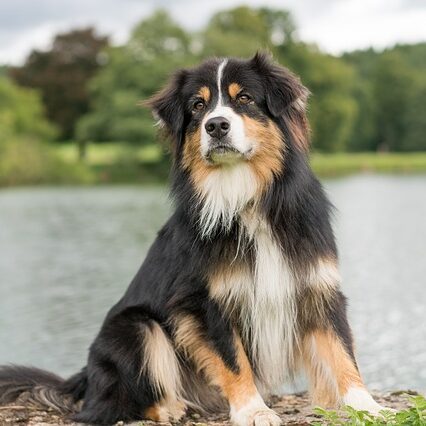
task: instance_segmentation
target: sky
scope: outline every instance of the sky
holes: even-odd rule
[[[333,54],[370,47],[381,49],[399,43],[412,43],[426,41],[426,0],[242,0],[0,0],[0,64],[20,64],[33,48],[42,49],[48,48],[55,33],[91,25],[95,26],[100,34],[109,34],[113,42],[117,44],[125,42],[132,27],[143,18],[148,16],[158,7],[168,10],[175,20],[187,29],[194,31],[201,29],[206,24],[213,13],[243,4],[254,7],[265,6],[291,10],[297,25],[299,38],[304,41],[316,43],[321,49]]]

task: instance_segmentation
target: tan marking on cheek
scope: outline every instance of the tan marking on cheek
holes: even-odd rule
[[[186,135],[184,148],[183,150],[182,165],[185,170],[189,171],[191,179],[196,189],[199,193],[202,193],[202,183],[210,172],[219,166],[208,165],[202,157],[200,148],[201,144],[201,130],[199,127],[194,133]]]
[[[257,392],[251,367],[243,348],[241,340],[235,335],[235,344],[239,371],[235,372],[229,369],[219,355],[212,349],[203,336],[200,325],[195,319],[190,316],[182,316],[175,320],[175,340],[179,349],[183,350],[188,357],[194,362],[198,372],[202,372],[211,384],[218,387],[223,395],[234,408],[239,409],[249,402],[252,397],[257,394]]]
[[[319,404],[324,407],[336,407],[351,386],[365,388],[359,373],[352,359],[348,354],[340,340],[332,330],[317,330],[305,336],[303,343],[303,357],[310,379],[314,403]]]
[[[238,94],[242,89],[240,85],[236,83],[231,83],[228,88],[228,92],[229,94],[232,99],[235,99]]]
[[[206,86],[202,86],[199,90],[198,92],[198,96],[203,99],[206,103],[210,101],[211,95],[210,89]]]
[[[243,115],[243,119],[246,133],[246,136],[256,142],[255,152],[250,160],[250,163],[259,180],[260,192],[263,193],[272,181],[274,176],[280,174],[283,168],[284,153],[285,147],[282,135],[276,124],[269,120],[264,124],[247,116]]]

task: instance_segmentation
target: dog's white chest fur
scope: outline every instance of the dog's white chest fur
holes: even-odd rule
[[[275,387],[281,385],[294,368],[292,364],[295,335],[296,309],[295,300],[295,285],[293,277],[277,241],[273,236],[269,226],[263,218],[242,215],[242,220],[253,240],[255,248],[254,270],[251,274],[251,285],[245,287],[245,291],[250,293],[251,303],[242,306],[243,315],[241,319],[243,327],[247,327],[251,335],[252,346],[251,350],[253,357],[256,361],[257,371],[260,381],[268,387]]]
[[[237,318],[241,329],[242,337],[245,342],[251,342],[247,349],[256,365],[256,375],[261,386],[265,391],[273,389],[283,384],[294,369],[293,361],[293,353],[295,338],[295,323],[296,319],[295,296],[295,283],[289,268],[283,256],[281,248],[273,237],[270,229],[266,222],[258,216],[253,214],[241,214],[242,224],[246,227],[255,247],[255,256],[253,268],[246,266],[238,267],[223,275],[220,282],[212,288],[212,296],[225,305]]]

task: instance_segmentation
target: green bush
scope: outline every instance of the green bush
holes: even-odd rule
[[[92,175],[84,165],[80,164],[70,164],[63,161],[56,156],[50,149],[48,145],[35,139],[24,137],[10,138],[6,141],[3,141],[0,145],[0,186],[24,185],[46,183],[64,184],[65,183],[88,183],[92,182]]]
[[[15,85],[5,77],[0,76],[0,186],[20,185],[40,183],[50,183],[87,182],[92,179],[86,167],[77,164],[71,165],[64,162],[51,152],[48,142],[55,137],[56,129],[45,119],[41,102],[38,93],[32,90],[21,88]]]
[[[15,85],[5,77],[0,76],[0,145],[9,135],[27,135],[38,139],[51,140],[56,134],[56,129],[45,119],[44,112],[39,94],[36,91],[22,88]]]

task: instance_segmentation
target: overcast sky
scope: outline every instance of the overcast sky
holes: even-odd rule
[[[189,30],[199,30],[214,12],[242,4],[253,6],[268,6],[287,9],[292,12],[297,24],[299,38],[305,41],[317,43],[322,49],[335,54],[350,50],[372,46],[376,48],[383,48],[397,43],[426,41],[426,0],[242,0],[83,0],[0,0],[0,63],[20,63],[32,48],[47,48],[54,34],[78,27],[93,25],[102,33],[111,35],[114,43],[121,43],[125,41],[133,25],[159,7],[167,9],[176,20]]]

